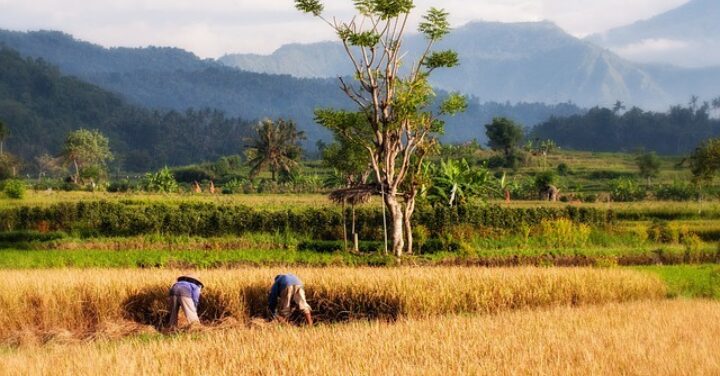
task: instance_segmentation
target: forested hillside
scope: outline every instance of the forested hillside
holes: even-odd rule
[[[553,118],[535,127],[531,137],[554,140],[560,146],[577,150],[598,151],[633,151],[639,149],[651,150],[662,154],[675,155],[683,154],[693,151],[703,140],[720,135],[720,119],[710,117],[713,108],[707,103],[701,104],[693,103],[686,107],[675,106],[665,113],[645,111],[635,107],[623,113],[618,109],[594,108],[584,115]]]
[[[59,67],[62,73],[73,75],[120,94],[135,104],[151,108],[164,108],[183,111],[187,108],[207,107],[220,109],[230,115],[250,119],[269,117],[283,117],[295,120],[308,137],[306,146],[312,147],[318,139],[329,140],[330,134],[314,122],[314,110],[319,107],[347,107],[353,105],[340,90],[336,78],[305,79],[288,76],[247,72],[224,66],[215,61],[203,60],[188,52],[172,48],[105,48],[75,39],[65,33],[44,31],[23,33],[0,30],[0,41],[27,57],[42,58]],[[565,116],[581,113],[581,109],[572,104],[547,105],[540,103],[481,102],[479,98],[472,98],[467,113],[449,120],[445,140],[459,142],[485,138],[483,125],[491,121],[494,116],[506,116],[529,127],[546,120],[552,115]],[[299,55],[295,65],[310,66],[316,64],[314,59],[302,60]]]
[[[6,149],[29,163],[36,157],[44,153],[56,155],[60,152],[65,135],[70,131],[81,128],[97,129],[110,138],[111,146],[117,157],[117,161],[124,169],[132,171],[143,171],[165,165],[178,165],[214,159],[222,155],[241,153],[244,139],[252,124],[241,119],[228,118],[218,110],[157,111],[131,105],[119,96],[72,77],[63,76],[58,69],[41,60],[24,59],[16,52],[6,48],[0,48],[0,118],[10,130]]]

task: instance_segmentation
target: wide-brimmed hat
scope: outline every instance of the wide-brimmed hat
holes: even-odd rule
[[[198,275],[192,274],[187,274],[181,276],[177,278],[177,281],[183,281],[190,282],[196,284],[201,287],[204,287],[204,285],[197,276]]]

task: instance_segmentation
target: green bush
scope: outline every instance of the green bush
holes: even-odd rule
[[[249,182],[238,179],[233,179],[226,183],[222,187],[222,194],[233,194],[244,193],[246,184]]]
[[[613,201],[620,202],[631,202],[644,200],[647,194],[646,190],[635,181],[631,179],[618,179],[610,182],[610,194]]]
[[[23,181],[17,180],[10,180],[5,183],[4,192],[6,196],[12,199],[22,199],[25,197],[26,189],[26,185]]]
[[[259,210],[247,206],[207,203],[186,203],[178,204],[129,202],[82,201],[73,203],[63,203],[39,207],[20,206],[0,210],[0,229],[7,231],[36,229],[39,223],[47,223],[49,229],[86,236],[130,236],[150,234],[205,236],[240,235],[246,233],[293,233],[307,236],[312,239],[335,240],[342,238],[342,217],[339,209],[315,208],[281,211]],[[427,238],[439,238],[456,226],[466,224],[476,228],[498,228],[508,230],[518,230],[524,226],[534,226],[545,220],[567,219],[574,222],[592,225],[603,225],[613,221],[613,212],[596,209],[569,206],[565,208],[510,208],[491,205],[485,206],[467,205],[462,207],[421,207],[417,209],[413,224],[425,226],[429,231]],[[364,208],[356,211],[357,229],[361,240],[381,240],[383,219],[380,209]],[[423,252],[429,246],[424,243]]]
[[[186,167],[173,170],[172,174],[177,182],[186,183],[191,184],[196,181],[198,182],[207,181],[215,179],[215,176],[211,174],[205,170],[199,167]]]
[[[550,170],[546,170],[539,173],[535,176],[534,180],[534,184],[537,191],[548,189],[547,188],[552,185],[556,185],[557,179],[555,172]]]
[[[562,176],[566,176],[572,173],[569,166],[565,163],[559,163],[557,167],[557,173]]]
[[[169,193],[178,191],[178,184],[169,168],[166,167],[154,174],[150,173],[146,174],[143,182],[143,186],[146,191],[153,192]]]
[[[675,182],[670,185],[661,185],[656,188],[654,194],[658,200],[669,201],[687,201],[696,200],[699,196],[700,193],[695,185],[689,183]]]
[[[131,181],[127,179],[117,181],[113,181],[107,186],[107,191],[113,193],[118,193],[122,192],[123,193],[138,190],[138,184]]]

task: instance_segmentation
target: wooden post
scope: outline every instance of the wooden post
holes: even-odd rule
[[[385,197],[384,184],[381,183],[381,197],[383,212],[383,216],[384,238],[384,251],[386,257],[388,254],[388,238],[387,229],[386,208]]]
[[[348,241],[347,232],[346,219],[345,206],[346,202],[345,198],[343,198],[342,207],[342,219],[343,231],[344,249],[347,253],[348,247]]]
[[[355,207],[354,202],[352,205],[351,203],[352,219],[352,224],[351,233],[353,237],[354,247],[354,251],[359,254],[359,248],[358,235],[356,231],[356,220]]]

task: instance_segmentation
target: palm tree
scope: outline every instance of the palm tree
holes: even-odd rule
[[[289,174],[299,166],[298,162],[302,153],[302,148],[298,142],[305,139],[304,133],[297,130],[294,122],[280,119],[275,122],[269,119],[265,119],[257,126],[256,130],[257,134],[250,141],[245,153],[248,159],[247,163],[251,168],[249,177],[253,178],[259,174],[263,169],[269,169],[272,175],[272,180],[276,181],[277,177],[277,173],[282,173]]]

